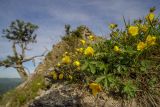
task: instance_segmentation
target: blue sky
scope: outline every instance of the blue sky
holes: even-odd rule
[[[38,25],[39,29],[36,32],[38,35],[37,39],[39,43],[30,45],[30,49],[31,47],[33,51],[29,51],[28,54],[29,56],[41,54],[46,48],[50,50],[53,44],[56,44],[60,40],[60,36],[64,35],[64,24],[70,24],[74,28],[80,25],[87,25],[96,34],[101,36],[105,36],[109,33],[108,26],[109,23],[116,23],[120,25],[118,26],[123,26],[122,18],[124,15],[127,20],[142,17],[146,15],[150,7],[156,6],[157,10],[156,9],[156,14],[160,13],[160,0],[0,0],[0,35],[2,35],[2,29],[6,28],[10,25],[11,21],[18,19],[31,22]],[[11,47],[10,43],[6,40],[4,38],[0,38],[0,59],[4,59],[8,55],[12,54]],[[15,69],[6,69],[2,67],[0,69],[0,77],[19,77]],[[30,62],[25,64],[32,74],[34,67]]]

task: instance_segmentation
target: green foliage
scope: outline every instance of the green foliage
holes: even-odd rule
[[[160,90],[156,88],[160,85],[159,84],[160,80],[157,78],[160,78],[158,69],[156,69],[160,61],[159,57],[160,47],[160,41],[159,43],[160,37],[160,32],[159,28],[160,26],[158,22],[160,20],[156,17],[155,16],[151,23],[148,19],[144,19],[136,20],[134,23],[130,24],[125,23],[127,27],[123,30],[119,30],[117,26],[113,29],[111,31],[111,36],[110,40],[107,40],[103,42],[97,43],[93,45],[95,51],[96,51],[93,57],[88,57],[82,58],[83,62],[82,67],[82,71],[90,72],[89,75],[87,74],[88,77],[94,77],[89,81],[94,81],[101,84],[105,90],[111,94],[116,92],[119,97],[128,99],[137,97],[142,96],[146,93],[149,93],[158,90],[154,93],[160,93]],[[129,28],[132,26],[136,26],[138,29],[138,33],[135,37],[130,34]],[[153,45],[149,44],[148,40],[149,36],[156,38],[155,42],[153,39]],[[144,42],[145,46],[140,49],[139,50],[138,46],[140,42]],[[147,27],[146,31],[142,30],[141,26],[145,26],[144,25]],[[116,51],[115,46],[119,47]]]
[[[15,20],[17,21],[13,21],[8,29],[4,29],[3,32],[4,36],[2,36],[6,38],[10,41],[14,41],[16,43],[25,43],[36,42],[36,34],[35,36],[34,31],[39,27],[37,26],[32,24],[28,22],[29,23],[24,23],[26,22],[19,20]]]
[[[160,78],[159,72],[160,68],[160,54],[159,56],[160,50],[160,26],[158,17],[155,17],[154,8],[149,11],[151,12],[146,16],[146,18],[135,20],[131,23],[126,23],[124,18],[125,28],[122,30],[117,27],[119,26],[114,24],[110,27],[111,31],[110,36],[111,36],[109,40],[104,39],[100,41],[95,41],[88,36],[82,39],[87,43],[82,45],[77,45],[78,49],[82,48],[83,52],[76,51],[75,47],[71,48],[74,49],[67,52],[67,56],[71,58],[71,62],[63,64],[61,60],[59,61],[60,65],[58,67],[54,65],[55,69],[50,73],[56,73],[56,75],[64,74],[64,80],[68,80],[68,76],[71,75],[73,78],[71,82],[81,83],[87,85],[91,84],[92,92],[97,92],[101,91],[101,85],[103,90],[113,97],[119,98],[124,100],[135,99],[138,101],[142,98],[145,104],[147,100],[149,103],[151,98],[155,102],[160,103],[160,92],[159,88]],[[79,40],[77,39],[78,43],[74,41],[73,37],[79,37],[83,32],[78,33],[74,33],[70,31],[70,26],[66,27],[66,32],[67,36],[62,39],[71,44],[68,46],[72,46],[74,43],[78,44]],[[81,66],[75,67],[72,63],[77,60],[81,63]],[[152,106],[155,106],[157,104],[151,103]],[[58,82],[58,78],[53,81]],[[87,49],[88,47],[93,48],[88,50]],[[62,60],[65,55],[64,53]],[[75,30],[78,32],[80,30]],[[89,53],[88,55],[85,53]],[[154,96],[152,97],[148,95]]]

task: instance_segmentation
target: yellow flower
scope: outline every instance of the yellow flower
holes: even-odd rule
[[[117,25],[112,23],[109,25],[110,30],[111,29],[113,29],[117,27]]]
[[[71,81],[73,78],[70,74],[68,77]]]
[[[85,45],[86,41],[82,39],[79,41],[83,44],[81,45]]]
[[[69,53],[67,52],[63,53],[66,55]]]
[[[42,85],[40,84],[42,83],[37,83],[38,86]]]
[[[60,75],[59,73],[59,78],[60,80],[63,79],[64,75],[61,73]]]
[[[71,61],[70,57],[66,55],[62,58],[62,63],[67,64],[69,64]]]
[[[74,61],[73,64],[74,65],[78,67],[80,66],[80,62],[78,61]]]
[[[146,19],[152,22],[155,16],[155,14],[153,13],[149,13],[146,17]]]
[[[146,43],[149,45],[155,45],[156,39],[156,37],[154,36],[148,35],[146,39]]]
[[[140,51],[144,50],[146,46],[147,45],[143,42],[139,42],[137,46],[137,50]]]
[[[51,73],[54,80],[57,80],[57,73],[54,71],[52,72]]]
[[[118,46],[114,46],[114,51],[116,52],[120,52],[120,48]]]
[[[69,55],[68,54],[68,52],[64,52],[63,56]]]
[[[87,38],[92,41],[96,38],[92,35],[91,35]]]
[[[60,67],[62,65],[59,63],[58,62],[57,67]]]
[[[148,27],[145,25],[141,25],[141,29],[144,33],[145,32],[148,30]]]
[[[128,30],[129,34],[133,35],[131,36],[136,36],[137,35],[139,30],[137,26],[130,26]]]
[[[89,86],[90,89],[92,89],[92,93],[95,97],[96,96],[98,92],[102,91],[102,89],[100,85],[96,83],[91,83]]]
[[[84,52],[85,55],[89,56],[93,56],[94,54],[94,49],[93,48],[89,46],[89,47],[86,48]]]
[[[83,50],[85,49],[81,48],[77,48],[76,51],[80,53],[83,53]]]

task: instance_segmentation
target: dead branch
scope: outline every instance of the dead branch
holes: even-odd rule
[[[41,55],[39,55],[28,58],[24,58],[22,61],[22,63],[32,60],[38,57],[42,57],[46,55],[44,54],[48,51],[46,51]]]

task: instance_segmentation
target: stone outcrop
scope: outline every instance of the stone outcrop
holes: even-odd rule
[[[133,102],[129,105],[125,105],[122,101],[115,100],[111,98],[109,98],[106,94],[102,92],[97,96],[96,97],[94,96],[85,89],[79,85],[77,84],[68,84],[56,83],[43,95],[35,99],[29,106],[30,107],[138,107],[135,104],[135,102]]]

